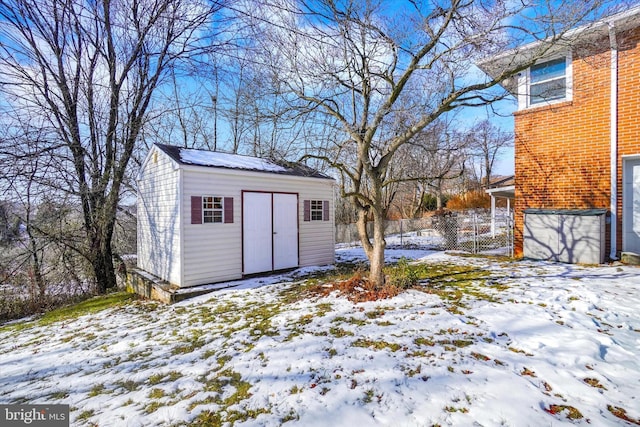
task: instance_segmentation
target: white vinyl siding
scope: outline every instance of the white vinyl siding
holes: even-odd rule
[[[298,194],[299,256],[299,266],[326,265],[334,262],[334,223],[332,213],[328,221],[304,222],[302,200],[316,199],[321,200],[329,200],[333,207],[333,181],[328,179],[308,178],[276,174],[205,167],[184,166],[182,203],[189,207],[192,195],[214,194],[223,197],[233,197],[234,208],[233,223],[227,224],[217,224],[214,228],[190,223],[190,218],[184,219],[184,280],[181,286],[190,286],[242,278],[242,191]]]
[[[205,224],[191,224],[190,218],[185,218],[183,226],[184,233],[183,248],[184,277],[181,286],[190,286],[234,279],[241,277],[241,261],[240,242],[241,230],[239,193],[237,189],[237,180],[218,176],[212,168],[183,169],[182,203],[186,206],[190,206],[192,196],[198,196],[208,194],[215,194],[220,197],[233,197],[234,209],[233,223]]]
[[[141,171],[138,181],[137,216],[138,220],[137,237],[138,267],[154,275],[176,284],[181,283],[180,258],[180,222],[181,214],[179,200],[179,171],[170,159],[156,148],[151,153]]]

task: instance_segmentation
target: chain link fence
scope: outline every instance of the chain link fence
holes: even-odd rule
[[[496,215],[492,217],[490,211],[471,211],[449,212],[445,215],[435,215],[431,217],[416,219],[407,219],[385,222],[385,233],[388,244],[404,246],[424,246],[439,250],[457,250],[469,252],[475,254],[487,254],[513,256],[513,217],[511,212],[504,209],[496,211]],[[336,243],[342,243],[358,242],[359,238],[355,224],[337,224],[336,229]]]

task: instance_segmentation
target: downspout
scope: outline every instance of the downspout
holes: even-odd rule
[[[618,49],[614,22],[609,22],[610,59],[611,63],[610,110],[610,157],[611,179],[610,187],[611,191],[610,198],[611,224],[611,245],[610,259],[614,260],[617,259],[617,223],[618,219],[617,210],[617,177],[618,125],[617,121],[618,93]]]

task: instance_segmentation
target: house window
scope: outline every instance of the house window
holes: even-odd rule
[[[224,210],[222,197],[206,196],[202,196],[202,207],[203,223],[222,223]]]
[[[568,58],[562,57],[536,64],[530,67],[529,72],[528,105],[532,106],[554,102],[555,101],[564,100],[568,98]]]

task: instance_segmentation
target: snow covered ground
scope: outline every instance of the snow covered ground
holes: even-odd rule
[[[388,258],[408,257],[421,263],[464,266],[487,274],[473,282],[456,301],[440,294],[411,290],[391,299],[355,304],[333,292],[329,297],[295,298],[304,271],[237,282],[238,286],[169,306],[141,300],[91,315],[44,326],[0,330],[0,403],[69,403],[73,425],[127,426],[188,425],[291,426],[549,426],[572,425],[608,426],[640,424],[640,269],[621,265],[594,267],[534,262],[514,262],[456,256],[425,250],[389,249]],[[344,247],[337,251],[338,260],[365,259],[360,248]],[[453,296],[458,282],[455,276],[445,277]]]

